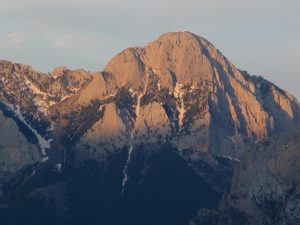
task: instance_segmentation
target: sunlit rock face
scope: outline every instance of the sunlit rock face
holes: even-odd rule
[[[26,137],[20,132],[17,124],[12,118],[6,117],[2,111],[0,111],[0,169],[1,173],[10,172],[15,172],[21,169],[25,166],[33,164],[39,162],[43,159],[42,158],[36,145],[36,143],[32,143],[26,139]]]
[[[171,136],[171,125],[168,117],[165,110],[160,104],[156,102],[152,102],[142,107],[138,117],[137,116],[135,131],[135,136],[136,142],[145,143],[156,143],[159,141],[163,141],[167,139]]]
[[[129,143],[130,134],[126,128],[119,111],[114,103],[110,103],[104,107],[104,112],[103,117],[96,122],[84,135],[78,145],[76,151],[80,152],[83,156],[88,153],[88,154],[92,154],[88,158],[97,158],[101,161],[101,158],[105,159],[105,155],[107,152],[111,152],[124,146]]]
[[[163,35],[157,40],[147,45],[143,48],[129,48],[114,57],[105,67],[105,72],[111,90],[114,90],[114,94],[120,90],[127,92],[133,104],[125,106],[131,123],[127,123],[127,129],[136,132],[141,132],[145,139],[154,138],[151,132],[146,134],[144,129],[137,129],[135,125],[140,124],[139,114],[144,106],[150,107],[148,113],[153,114],[153,109],[149,106],[158,104],[162,107],[156,107],[157,114],[162,113],[166,115],[162,121],[154,120],[150,127],[161,126],[160,122],[167,125],[168,135],[161,135],[179,149],[193,149],[196,156],[197,152],[210,152],[239,158],[245,145],[262,140],[274,133],[291,128],[295,123],[299,123],[299,104],[295,98],[264,79],[260,77],[251,76],[239,70],[228,60],[208,41],[189,32],[176,32]]]
[[[105,158],[105,154],[132,145],[155,143],[169,143],[180,150],[188,149],[192,158],[196,159],[204,153],[210,153],[239,159],[246,147],[281,131],[288,130],[299,122],[299,104],[295,98],[261,77],[251,76],[239,70],[208,41],[189,32],[166,33],[144,47],[129,48],[118,54],[107,63],[103,72],[94,73],[81,70],[72,71],[64,67],[58,67],[48,74],[36,72],[30,66],[1,61],[0,66],[1,78],[0,83],[1,89],[0,94],[3,104],[15,108],[19,107],[22,116],[36,133],[49,142],[52,140],[52,145],[46,148],[55,161],[62,161],[61,156],[77,148],[82,158],[85,153],[92,158],[97,155]]]
[[[0,191],[0,215],[3,206],[8,213],[17,212],[21,215],[30,215],[23,212],[25,199],[30,198],[29,205],[34,201],[37,209],[48,215],[50,207],[55,218],[50,224],[63,224],[64,219],[69,218],[68,224],[97,224],[101,221],[106,224],[145,224],[143,219],[150,215],[154,218],[153,224],[186,224],[190,221],[195,224],[211,224],[226,220],[229,225],[236,214],[223,210],[228,206],[241,208],[243,218],[255,217],[258,224],[269,216],[258,213],[259,205],[270,191],[270,198],[280,202],[290,190],[298,181],[291,164],[298,166],[296,148],[282,151],[286,143],[296,144],[296,139],[271,138],[279,133],[291,131],[300,121],[300,105],[294,97],[260,76],[252,76],[238,69],[207,40],[189,32],[174,32],[165,34],[143,47],[128,48],[115,56],[107,63],[103,71],[93,72],[58,67],[49,73],[39,73],[29,66],[0,60],[0,174],[10,174],[3,184],[3,204]],[[298,211],[293,210],[299,202],[294,198],[286,203],[280,212],[296,220]],[[277,143],[266,148],[262,147],[266,140]],[[182,213],[178,213],[179,202],[183,202]],[[52,203],[63,212],[52,210]],[[138,212],[130,217],[130,210]],[[117,213],[122,220],[115,221]],[[279,157],[285,164],[277,163]]]
[[[108,117],[101,118],[101,114],[105,114],[100,107],[105,111],[105,105],[114,103],[117,116],[122,123],[126,132],[119,133],[121,141],[115,145],[119,148],[124,146],[133,141],[130,133],[143,132],[134,136],[144,136],[144,141],[149,138],[155,142],[158,134],[135,127],[141,125],[140,115],[146,107],[150,107],[150,114],[164,114],[162,121],[154,120],[150,127],[156,127],[161,125],[156,123],[165,123],[166,127],[161,138],[171,143],[179,149],[193,149],[195,158],[199,152],[210,152],[239,158],[245,145],[251,143],[262,140],[271,134],[288,129],[299,121],[299,105],[295,98],[264,79],[260,77],[251,76],[239,70],[210,43],[206,40],[189,32],[166,33],[143,48],[128,48],[111,59],[107,64],[103,72],[93,73],[80,70],[72,71],[64,67],[59,67],[46,75],[35,71],[29,66],[1,61],[1,96],[5,103],[19,106],[26,119],[44,136],[54,136],[58,141],[52,142],[58,144],[63,141],[73,146],[79,141],[83,143],[89,129],[97,127],[96,123],[100,120],[105,124]],[[112,134],[111,145],[115,144],[112,132],[101,130],[105,138]],[[104,142],[106,146],[111,138],[100,139],[96,143]],[[42,121],[44,125],[40,127],[36,120]],[[138,143],[144,142],[136,139]]]

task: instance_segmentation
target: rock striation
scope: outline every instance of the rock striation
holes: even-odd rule
[[[111,59],[107,64],[103,72],[92,73],[81,70],[72,71],[64,67],[59,67],[47,74],[36,72],[29,66],[1,61],[0,66],[1,78],[0,83],[1,89],[0,94],[3,104],[19,107],[21,114],[31,127],[46,140],[52,139],[52,146],[58,153],[49,150],[49,154],[60,155],[70,149],[79,149],[81,153],[85,151],[87,155],[101,155],[131,144],[152,143],[157,141],[170,143],[180,150],[189,149],[191,156],[196,159],[203,153],[211,153],[239,159],[246,147],[279,132],[288,130],[300,121],[300,109],[298,101],[291,95],[261,77],[252,76],[238,69],[227,59],[208,41],[189,32],[171,32],[163,35],[143,48],[128,48]]]
[[[260,76],[253,76],[237,68],[208,41],[190,32],[170,32],[145,46],[126,49],[111,59],[106,65],[103,71],[93,72],[58,67],[49,73],[41,73],[26,65],[0,60],[0,216],[0,224],[19,224],[27,219],[32,223],[31,207],[41,213],[39,217],[34,217],[37,225],[45,218],[50,218],[47,224],[139,224],[179,224],[227,224],[299,224],[299,159],[297,150],[299,146],[299,131],[294,128],[300,126],[300,105],[296,98]]]

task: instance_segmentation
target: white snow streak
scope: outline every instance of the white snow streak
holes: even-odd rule
[[[240,162],[240,159],[231,157],[229,156],[218,154],[217,155],[217,156],[222,157],[222,158],[237,162]]]
[[[125,187],[129,178],[129,177],[127,173],[128,166],[131,160],[131,158],[133,150],[133,145],[131,142],[128,150],[128,155],[125,166],[123,172],[122,190],[122,194],[124,193]]]
[[[15,112],[18,117],[31,131],[35,134],[37,138],[42,151],[42,153],[45,157],[46,155],[46,154],[45,150],[50,148],[51,147],[50,142],[53,140],[51,139],[47,140],[40,135],[36,130],[32,128],[30,124],[29,125],[23,116],[20,111],[20,107],[18,106],[17,105],[17,110],[15,110]]]
[[[179,113],[178,120],[180,130],[183,124],[183,121],[184,115],[186,111],[185,106],[184,108],[183,94],[184,94],[181,89],[183,85],[176,83],[176,85],[174,89],[174,94],[175,98],[179,99],[179,104],[180,102],[179,106],[177,103],[177,109]]]
[[[50,141],[51,143],[52,139],[47,140],[40,135],[36,130],[32,128],[30,124],[26,121],[20,110],[19,104],[15,110],[14,107],[14,106],[10,104],[6,104],[9,109],[13,111],[21,122],[23,123],[34,133],[38,140],[39,145],[41,149],[42,155],[45,156],[46,156],[46,149],[49,149],[51,146]]]
[[[122,194],[124,193],[125,187],[129,178],[127,171],[129,163],[130,163],[132,155],[134,148],[134,146],[133,141],[134,139],[135,125],[131,133],[130,141],[130,145],[128,151],[128,155],[127,159],[123,172],[122,190]],[[139,94],[137,98],[137,104],[135,109],[136,121],[140,112],[140,102],[141,98],[145,95],[147,89],[148,81],[148,77],[146,73],[146,78],[144,87],[142,93]]]
[[[18,78],[22,77],[22,79],[24,79],[26,85],[32,92],[35,95],[34,100],[35,105],[38,106],[39,110],[45,115],[48,115],[48,107],[57,103],[52,101],[48,102],[47,99],[47,97],[55,97],[55,95],[50,94],[43,91],[38,88],[38,86],[31,81],[25,76],[21,76],[20,74],[16,73],[14,73]]]
[[[36,85],[29,80],[26,76],[24,76],[26,85],[31,89],[33,93],[37,95],[41,95],[45,96],[50,95],[42,91],[37,87],[36,86]]]
[[[61,98],[60,102],[61,102],[68,98],[72,96],[74,94],[67,94],[69,95],[65,95],[65,96]]]

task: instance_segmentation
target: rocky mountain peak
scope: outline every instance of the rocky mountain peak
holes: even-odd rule
[[[143,48],[128,48],[114,57],[105,67],[105,71],[113,75],[118,88],[128,85],[135,89],[144,85],[146,73],[152,73],[160,78],[160,82],[161,86],[170,89],[175,88],[176,83],[184,84],[188,84],[210,79],[211,81],[213,72],[211,67],[212,59],[222,56],[208,41],[189,32],[173,32],[162,35],[155,41],[148,44]]]
[[[110,84],[115,84],[115,90],[124,88],[128,90],[141,101],[135,104],[140,106],[156,101],[163,105],[168,115],[172,125],[173,136],[172,140],[184,148],[194,146],[201,149],[220,149],[222,154],[238,157],[242,153],[238,152],[247,141],[254,142],[265,138],[272,133],[291,127],[292,123],[299,122],[299,105],[296,99],[273,84],[238,69],[208,41],[190,32],[171,32],[161,36],[156,40],[143,47],[128,48],[114,57],[106,66],[104,71],[111,80]],[[285,123],[280,119],[275,117],[285,118]],[[203,126],[208,127],[203,134]],[[174,135],[179,137],[174,139]],[[278,103],[282,106],[277,107]],[[228,146],[223,148],[220,146]]]
[[[296,99],[273,84],[260,77],[252,76],[238,69],[227,59],[208,41],[190,32],[171,32],[161,36],[156,40],[143,47],[128,48],[115,56],[107,63],[103,72],[89,72],[82,70],[70,70],[65,67],[58,67],[48,74],[40,73],[34,70],[29,66],[2,61],[0,65],[3,89],[0,93],[5,104],[19,105],[21,113],[34,128],[41,119],[53,132],[43,132],[41,127],[36,129],[42,134],[65,140],[68,146],[85,146],[93,136],[99,137],[99,127],[110,124],[106,111],[113,105],[117,113],[114,117],[119,117],[118,124],[122,124],[123,128],[118,127],[118,147],[144,143],[150,140],[160,139],[160,143],[170,143],[180,149],[191,149],[194,158],[206,151],[236,158],[240,157],[246,145],[265,139],[270,135],[289,128],[300,122],[300,107]],[[95,146],[105,145],[107,149],[115,149],[115,136],[111,131],[112,139],[95,138],[94,145],[90,149],[96,149],[101,152],[101,148]],[[100,136],[106,137],[105,130]],[[23,87],[17,90],[16,86]]]
[[[297,154],[299,131],[291,139],[284,136],[273,136],[290,130],[300,124],[300,105],[296,98],[262,77],[251,75],[237,68],[208,41],[190,32],[170,32],[143,47],[127,48],[109,61],[102,72],[90,72],[83,70],[71,70],[65,67],[57,67],[50,73],[41,73],[26,65],[0,60],[0,182],[3,174],[12,181],[5,183],[7,193],[0,191],[0,215],[28,215],[21,210],[28,209],[23,204],[32,200],[49,199],[45,212],[52,206],[52,201],[61,205],[55,209],[67,210],[66,218],[71,219],[69,224],[95,224],[107,217],[109,225],[120,214],[122,219],[115,224],[141,224],[149,214],[156,224],[186,224],[200,207],[198,220],[207,219],[224,215],[240,216],[233,206],[246,207],[243,212],[255,218],[261,212],[259,203],[269,204],[278,197],[276,204],[286,204],[286,211],[276,210],[263,220],[272,218],[274,214],[283,215],[297,214],[292,217],[296,222],[300,214],[294,209],[300,201],[286,201],[290,192],[295,200],[300,192],[294,188],[300,182],[292,170],[300,165]],[[218,207],[221,197],[229,189],[234,168],[240,164],[235,174],[231,192],[222,201],[225,209],[232,205],[229,211],[221,209],[221,214],[212,210]],[[129,208],[139,212],[128,219]],[[250,224],[275,224],[255,221]],[[265,199],[271,191],[275,195]],[[178,210],[183,204],[182,212],[178,214]],[[253,195],[244,199],[249,192]],[[166,223],[171,216],[172,223]]]

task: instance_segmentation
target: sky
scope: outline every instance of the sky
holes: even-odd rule
[[[261,75],[290,92],[300,99],[300,75],[298,67],[300,63],[300,1],[296,0],[155,0],[148,1],[140,0],[22,0],[0,0],[0,59],[31,65],[35,69],[42,72],[50,72],[54,68],[62,65],[74,69],[80,68],[92,71],[102,70],[110,58],[127,47],[134,46],[142,46],[154,40],[164,33],[172,31],[187,30],[207,39],[239,68],[255,75]]]

